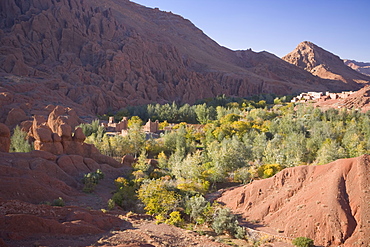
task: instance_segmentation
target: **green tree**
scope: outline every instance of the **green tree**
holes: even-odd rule
[[[253,158],[254,161],[261,162],[264,156],[265,146],[266,148],[267,142],[265,133],[260,133],[254,138],[252,150]]]
[[[206,107],[208,106],[204,103],[205,104],[196,105],[195,108],[195,112],[197,116],[197,121],[202,124],[205,124],[209,122],[210,121],[215,119],[216,112],[214,108],[212,106],[210,107]]]
[[[132,116],[128,121],[128,127],[131,128],[136,128],[140,126],[140,128],[143,123],[142,119],[140,117],[136,116]]]
[[[197,123],[196,116],[197,118],[195,111],[194,113],[194,109],[188,104],[184,104],[184,105],[180,107],[178,111],[179,117],[178,122],[182,122],[193,123],[193,124]]]
[[[86,137],[88,137],[92,135],[94,133],[104,133],[104,127],[100,125],[100,123],[98,119],[91,121],[91,124],[85,123],[86,124],[81,124],[78,126],[76,127],[81,127],[82,130]]]
[[[326,139],[322,146],[318,151],[316,161],[318,165],[326,164],[341,158],[347,157],[344,149],[339,145],[337,141],[329,139]]]
[[[172,164],[171,169],[172,174],[178,179],[180,178],[191,179],[195,180],[199,179],[204,171],[204,167],[202,166],[202,162],[203,160],[200,152],[194,152],[196,153],[186,155],[186,158],[178,162]]]
[[[128,143],[126,143],[130,146],[131,150],[135,157],[139,154],[144,147],[145,139],[145,133],[141,130],[141,126],[139,121],[134,121],[136,122],[131,122],[131,125],[129,129],[128,128],[127,139]]]
[[[140,170],[145,173],[148,174],[151,172],[150,169],[151,167],[147,160],[147,155],[145,149],[143,149],[140,154],[137,161],[134,165],[134,169],[136,170]]]
[[[13,136],[12,134],[11,139],[10,152],[29,152],[33,150],[32,146],[31,145],[26,138],[27,138],[27,133],[22,131],[20,127],[17,125],[14,129]]]

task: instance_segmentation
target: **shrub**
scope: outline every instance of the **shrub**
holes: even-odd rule
[[[245,236],[245,228],[240,226],[239,226],[236,215],[232,214],[229,209],[225,208],[219,208],[219,209],[214,219],[212,224],[212,228],[215,230],[216,234],[221,234],[224,232],[226,232],[235,237],[240,238],[244,238]]]
[[[116,205],[114,200],[113,199],[109,199],[107,203],[108,209],[109,210],[113,210],[114,209]]]
[[[165,220],[165,223],[168,224],[174,225],[176,226],[180,226],[182,225],[184,221],[181,217],[181,215],[179,211],[174,211],[169,214],[169,219]]]
[[[277,173],[278,172],[282,170],[284,168],[281,165],[277,164],[267,164],[259,167],[257,171],[260,178],[267,178],[271,177]]]
[[[203,224],[203,223],[211,221],[212,207],[210,203],[202,196],[194,196],[185,201],[185,213],[189,215],[190,219],[190,221],[194,222],[198,224]]]
[[[84,177],[82,181],[84,185],[83,190],[84,192],[89,193],[93,192],[95,189],[95,188],[99,181],[100,180],[104,178],[104,176],[103,172],[99,169],[95,172],[85,174]]]
[[[14,132],[11,138],[10,152],[29,152],[33,149],[31,145],[26,138],[27,137],[27,133],[21,130],[21,128],[17,125],[14,130]]]
[[[136,193],[137,187],[133,185],[128,185],[128,184],[118,188],[116,192],[114,193],[112,197],[108,202],[112,205],[117,205],[127,211],[131,210],[133,211],[137,211],[138,209],[139,201],[138,201]],[[110,209],[111,205],[110,207],[108,203],[108,206]]]
[[[62,197],[58,197],[60,198],[53,200],[52,204],[50,205],[54,206],[58,206],[61,207],[65,206],[65,203]]]
[[[312,239],[305,237],[298,237],[294,239],[293,239],[292,243],[294,246],[301,247],[313,247],[314,245],[314,241]]]
[[[246,236],[246,231],[245,227],[239,226],[237,226],[235,230],[235,237],[239,239],[244,239]]]

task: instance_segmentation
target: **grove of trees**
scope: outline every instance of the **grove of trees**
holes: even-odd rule
[[[219,205],[210,203],[204,199],[204,195],[226,182],[247,183],[254,179],[269,178],[284,168],[302,165],[322,165],[341,158],[357,157],[370,151],[370,112],[364,113],[359,110],[337,109],[322,110],[309,105],[287,103],[288,97],[251,100],[220,97],[191,106],[187,104],[179,106],[175,103],[162,105],[154,104],[137,107],[129,107],[116,113],[115,117],[118,122],[124,116],[129,117],[129,130],[125,136],[120,135],[108,136],[98,120],[80,126],[87,137],[86,142],[94,144],[103,154],[111,156],[120,160],[125,155],[130,154],[138,159],[131,173],[115,179],[117,189],[109,203],[110,207],[117,205],[127,210],[143,211],[156,216],[158,221],[181,226],[185,221],[194,224],[209,224],[217,233],[226,232],[232,235],[243,237],[243,229],[238,226],[236,217]],[[162,128],[172,123],[171,131],[163,131],[157,139],[142,132],[142,124],[149,119],[159,121]],[[12,140],[12,151],[29,150],[24,135],[16,128]],[[158,160],[158,165],[152,166],[146,161],[149,158]]]
[[[218,99],[221,105],[215,105],[213,101],[192,106],[172,104],[161,105],[157,104],[125,110],[126,117],[130,112],[141,113],[131,118],[130,128],[126,136],[108,136],[96,128],[86,140],[96,145],[102,153],[119,158],[128,153],[138,157],[132,173],[120,179],[125,182],[116,182],[117,190],[111,201],[127,210],[143,210],[156,216],[158,221],[178,225],[188,222],[195,224],[208,224],[218,233],[225,231],[234,236],[242,236],[243,229],[238,226],[235,216],[218,205],[207,202],[203,196],[225,182],[247,183],[254,179],[269,178],[284,168],[302,165],[318,165],[325,164],[340,158],[357,157],[370,151],[370,114],[358,110],[336,109],[321,110],[310,105],[287,103],[281,97],[272,101],[276,104],[268,104],[264,101],[238,100],[232,101],[222,97]],[[175,123],[171,131],[163,131],[158,138],[147,138],[141,130],[141,116],[144,120],[149,119],[161,121],[161,126],[167,126],[168,122]],[[157,159],[158,165],[153,167],[146,162],[147,157]],[[83,127],[90,131],[91,127]]]

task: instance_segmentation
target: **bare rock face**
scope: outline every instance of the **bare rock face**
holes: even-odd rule
[[[13,108],[8,114],[8,115],[5,122],[6,125],[9,126],[13,127],[18,124],[22,122],[23,121],[28,120],[28,118],[24,110],[23,110],[19,108]]]
[[[66,136],[70,136],[72,131],[75,127],[81,123],[81,121],[74,110],[68,107],[64,107],[57,105],[49,115],[47,121],[48,125],[54,133],[58,133],[60,135],[65,134]]]
[[[0,152],[9,152],[10,146],[10,131],[8,127],[5,124],[1,123],[0,124]]]
[[[345,65],[343,61],[337,56],[319,47],[311,42],[305,41],[297,46],[294,50],[282,58],[284,60],[299,67],[304,69],[317,76],[324,79],[334,80],[338,80],[347,83],[352,86],[353,89],[357,89],[364,83],[369,83],[370,77],[360,73],[356,71]]]
[[[370,168],[370,155],[365,155],[360,157],[340,160],[321,166],[302,166],[285,169],[271,178],[255,181],[250,184],[225,191],[217,201],[224,203],[236,213],[240,213],[247,221],[260,221],[264,225],[283,233],[286,237],[295,237],[304,236],[314,239],[315,245],[326,246],[337,246],[341,245],[350,246],[369,246],[370,223],[368,220],[370,216],[370,208],[368,207],[370,182],[369,172]]]

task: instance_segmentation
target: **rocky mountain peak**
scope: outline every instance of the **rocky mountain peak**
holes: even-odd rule
[[[303,41],[291,52],[282,58],[286,61],[304,69],[311,72],[314,72],[316,67],[318,66],[333,67],[333,65],[339,65],[340,63],[344,64],[339,57],[329,52],[309,41]]]
[[[343,60],[338,56],[320,47],[313,43],[308,41],[304,41],[299,44],[294,50],[282,58],[282,59],[307,71],[308,71],[314,75],[324,79],[334,80],[338,80],[353,86],[353,88],[360,88],[362,83],[369,83],[370,77],[369,77],[358,72],[352,69],[345,65]]]

